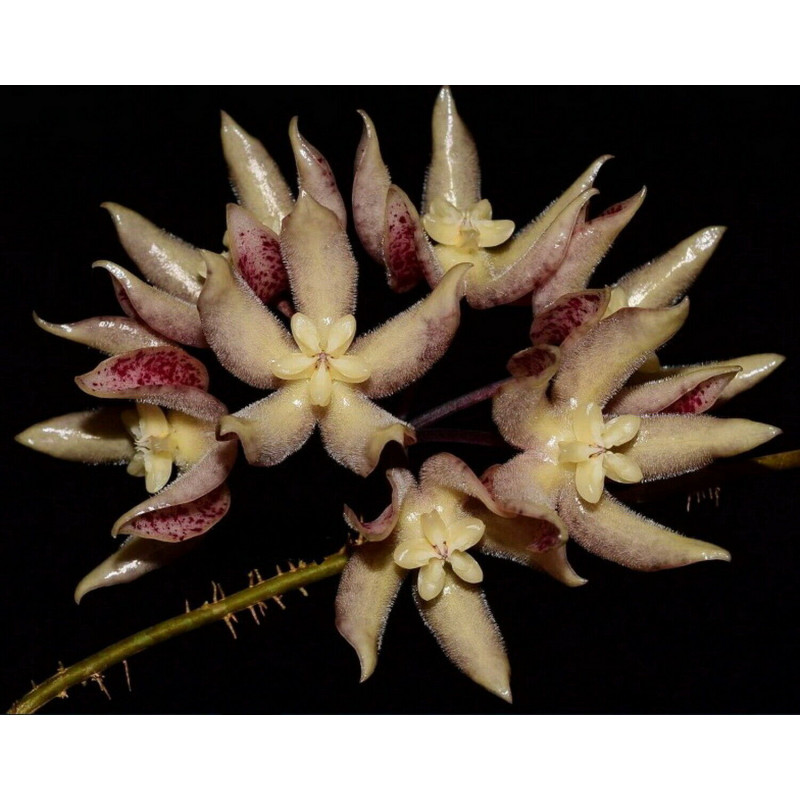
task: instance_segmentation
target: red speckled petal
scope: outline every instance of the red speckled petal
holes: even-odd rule
[[[99,261],[92,266],[104,269],[111,275],[119,291],[123,293],[127,304],[144,323],[158,333],[175,342],[196,347],[206,347],[207,343],[203,334],[198,311],[196,305],[177,298],[143,282],[121,267],[108,261]],[[123,302],[123,307],[128,313],[128,308]]]
[[[297,116],[290,121],[289,133],[298,173],[298,186],[300,191],[309,194],[319,203],[333,212],[336,216],[342,228],[346,228],[347,222],[347,216],[344,202],[337,185],[331,168],[324,156],[301,135],[298,129]]]
[[[368,522],[363,521],[346,505],[344,511],[345,520],[350,527],[368,540],[373,542],[385,540],[394,529],[398,520],[401,506],[409,492],[416,487],[416,482],[412,474],[406,469],[393,468],[386,471],[386,476],[392,488],[392,498],[390,503],[376,519]]]
[[[42,329],[57,336],[89,346],[111,355],[147,347],[166,346],[171,344],[169,340],[160,336],[141,323],[128,317],[110,316],[96,317],[72,323],[56,324],[45,321],[34,313],[34,321]]]
[[[562,296],[547,308],[536,314],[530,332],[532,344],[561,345],[571,333],[584,325],[591,324],[601,318],[608,304],[610,291],[606,289],[584,291]]]
[[[263,225],[247,210],[234,204],[228,204],[227,227],[233,266],[263,303],[268,304],[280,294],[289,288],[288,275],[281,256],[279,237],[270,229]]]
[[[508,372],[514,377],[532,377],[540,374],[551,366],[557,358],[557,348],[547,345],[538,345],[518,352],[512,356],[507,365]]]
[[[279,169],[259,140],[251,136],[228,115],[222,111],[221,137],[225,159],[229,167],[232,184],[239,203],[249,210],[260,221],[276,233],[280,232],[282,219],[292,211],[292,195]]]
[[[464,275],[470,269],[469,265],[461,265],[450,270],[436,288],[424,299],[378,328],[359,338],[350,348],[349,354],[363,358],[371,370],[370,378],[359,387],[369,397],[382,397],[393,393],[416,380],[433,366],[446,351],[458,327],[460,319],[460,301],[464,293]]]
[[[155,225],[139,214],[119,204],[107,202],[102,204],[111,216],[124,249],[150,283],[186,302],[194,303],[199,295],[205,270],[204,260],[198,249]]]

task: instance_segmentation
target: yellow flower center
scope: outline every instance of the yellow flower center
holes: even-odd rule
[[[309,399],[313,405],[325,407],[330,403],[333,381],[337,380],[347,383],[362,383],[370,377],[370,369],[366,361],[359,356],[345,355],[355,336],[356,322],[352,315],[346,315],[327,327],[319,328],[307,315],[297,312],[291,318],[291,332],[300,352],[286,355],[276,360],[272,367],[275,376],[286,381],[303,380],[308,381]]]

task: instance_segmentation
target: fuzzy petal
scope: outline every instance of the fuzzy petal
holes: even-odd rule
[[[428,214],[432,202],[437,198],[443,198],[456,207],[466,209],[475,204],[480,198],[480,172],[477,150],[472,136],[459,116],[449,87],[443,87],[435,102],[432,119],[432,156],[424,190],[423,205],[424,212]]]
[[[645,480],[668,477],[699,469],[716,458],[733,456],[745,452],[769,441],[781,432],[777,427],[743,419],[720,419],[703,415],[660,415],[643,418],[638,436],[631,444],[621,448],[623,452],[634,460],[642,470]]]
[[[221,132],[224,155],[229,168],[234,190],[241,205],[248,209],[257,219],[276,233],[280,232],[282,219],[292,211],[292,195],[276,164],[259,141],[251,136],[234,122],[226,113],[222,111],[222,123]]]
[[[535,315],[530,332],[531,341],[534,345],[543,344],[558,346],[562,345],[572,333],[583,326],[592,324],[602,318],[609,301],[610,291],[606,289],[593,289],[574,293],[560,297],[547,308]]]
[[[34,321],[42,329],[57,336],[92,347],[108,354],[113,355],[142,348],[162,346],[171,344],[169,340],[160,336],[142,324],[128,317],[110,316],[96,317],[72,323],[56,324],[45,321],[34,313]]]
[[[295,351],[294,343],[285,327],[259,300],[249,287],[235,275],[225,258],[207,252],[208,276],[198,304],[201,318],[210,345],[223,366],[234,375],[249,384],[261,388],[273,388],[278,384],[271,368],[278,359]]]
[[[234,434],[240,439],[248,462],[257,466],[271,466],[280,462],[299,449],[308,439],[317,422],[309,398],[307,381],[293,381],[267,397],[250,405],[234,414],[223,418],[220,423],[220,436]]]
[[[16,436],[15,440],[21,444],[43,453],[62,459],[90,463],[117,463],[130,461],[135,452],[132,441],[121,421],[120,409],[107,409],[77,412],[56,417],[31,426]]]
[[[415,599],[422,618],[449,659],[472,680],[507,702],[511,702],[510,669],[501,635],[482,592],[478,587],[466,584],[446,570],[444,574],[444,588],[433,600],[423,601],[415,591]]]
[[[197,308],[194,303],[187,302],[143,282],[121,267],[108,261],[97,261],[92,266],[104,269],[111,275],[117,289],[124,294],[127,301],[140,319],[156,332],[178,343],[198,347],[206,347],[207,343],[204,337]]]
[[[460,319],[459,303],[464,294],[464,276],[470,265],[463,265],[450,270],[438,286],[424,299],[378,328],[359,338],[349,350],[349,354],[364,359],[370,370],[370,378],[359,387],[369,397],[381,397],[389,395],[410,384],[428,371],[445,352],[457,330]]]
[[[547,345],[538,345],[518,352],[511,357],[507,364],[507,368],[512,377],[521,378],[538,376],[551,366],[556,358],[557,348]]]
[[[627,274],[617,285],[625,291],[629,306],[651,308],[662,307],[670,304],[683,295],[687,291],[717,247],[725,231],[724,227],[715,226],[707,228],[684,240],[665,254],[649,263]]]
[[[333,212],[336,216],[342,228],[346,228],[347,222],[347,216],[344,202],[337,186],[335,178],[329,164],[322,154],[301,135],[298,128],[297,117],[293,117],[290,123],[289,134],[298,173],[298,187],[300,191],[309,194],[319,203]]]
[[[350,527],[368,540],[373,542],[385,540],[396,527],[400,516],[401,507],[406,497],[412,492],[416,491],[416,482],[412,474],[406,469],[393,468],[386,471],[386,476],[392,488],[392,498],[390,503],[382,513],[376,519],[369,522],[364,522],[346,505],[344,511],[345,520]]]
[[[332,458],[354,472],[363,476],[369,474],[375,467],[386,444],[390,441],[395,441],[404,446],[414,442],[415,436],[412,428],[374,404],[359,391],[335,380],[332,387],[331,401],[320,421],[320,429],[325,446]]]
[[[291,214],[286,218],[281,235],[281,249],[290,279],[296,309],[310,317],[320,330],[354,311],[357,268],[346,234],[334,213],[320,204],[311,196],[302,191]]]
[[[195,540],[188,540],[184,542],[166,542],[134,536],[128,536],[120,548],[91,571],[79,582],[74,593],[75,602],[79,604],[84,596],[94,590],[131,582],[154,570],[161,568],[181,556],[194,546]]]
[[[205,275],[205,263],[199,250],[186,242],[160,228],[139,214],[119,204],[107,202],[101,205],[111,216],[124,249],[149,282],[180,299],[190,303],[195,303],[202,287],[202,280]]]
[[[730,554],[720,547],[701,541],[685,537],[632,511],[605,493],[596,504],[583,503],[573,492],[565,491],[559,509],[573,539],[590,552],[631,569],[650,571],[676,567],[707,560],[730,560]]]
[[[592,401],[603,406],[643,361],[648,353],[665,343],[682,325],[688,314],[688,301],[684,300],[678,306],[662,309],[624,308],[593,326],[567,353],[553,382],[552,391],[553,401],[558,404],[568,402],[573,398],[581,405]]]

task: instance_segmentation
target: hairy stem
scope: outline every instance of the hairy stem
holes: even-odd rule
[[[408,424],[417,429],[427,426],[439,420],[491,398],[497,390],[511,379],[505,379],[485,386],[454,399],[418,416]]]
[[[77,684],[99,676],[108,668],[154,645],[213,622],[224,620],[233,614],[291,590],[300,588],[338,574],[343,570],[348,558],[345,553],[341,552],[327,557],[320,563],[300,567],[295,570],[266,580],[230,596],[161,622],[121,640],[85,659],[59,671],[13,704],[8,714],[33,714],[48,702]]]

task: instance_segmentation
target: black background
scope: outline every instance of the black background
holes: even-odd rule
[[[144,497],[144,486],[117,467],[91,467],[48,459],[10,441],[15,432],[51,416],[93,406],[72,381],[100,361],[100,354],[41,332],[31,321],[32,310],[57,323],[116,311],[108,276],[88,268],[100,257],[131,267],[99,202],[121,202],[198,246],[220,250],[225,205],[231,198],[217,134],[221,107],[264,143],[291,179],[294,169],[286,132],[290,116],[299,113],[301,130],[328,158],[347,197],[363,107],[374,119],[394,180],[418,200],[430,146],[429,119],[436,88],[272,88],[7,90],[2,166],[3,386],[2,449],[4,504],[2,535],[3,631],[0,702],[7,704],[55,670],[147,625],[210,599],[212,580],[231,593],[246,585],[248,572],[257,567],[265,577],[289,559],[322,557],[344,543],[343,501],[367,511],[379,511],[383,498],[379,481],[361,481],[328,459],[316,437],[299,453],[272,470],[249,469],[241,458],[231,479],[231,514],[180,562],[126,586],[91,593],[78,608],[71,599],[75,583],[116,547],[107,534],[117,516]],[[236,642],[222,623],[159,646],[130,660],[132,694],[118,665],[105,675],[111,702],[92,684],[50,704],[43,713],[362,713],[797,712],[797,476],[786,472],[725,484],[718,505],[706,499],[687,513],[685,493],[638,509],[687,534],[718,543],[733,552],[732,564],[708,563],[656,574],[633,573],[568,546],[572,563],[589,585],[571,590],[509,562],[484,560],[486,592],[510,653],[515,704],[509,707],[469,681],[448,662],[422,624],[406,587],[391,615],[377,671],[360,686],[357,658],[332,625],[336,579],[284,597],[285,612],[272,603],[259,628],[247,613],[240,614]],[[733,89],[455,88],[459,110],[476,137],[483,167],[483,191],[499,217],[526,224],[602,152],[617,156],[600,171],[597,211],[648,184],[648,200],[597,271],[594,285],[608,283],[708,224],[726,224],[730,231],[693,289],[690,321],[662,354],[665,363],[688,363],[774,350],[791,358],[774,376],[724,409],[723,416],[744,416],[778,425],[786,432],[762,451],[798,448],[797,206],[797,126],[789,120],[790,92]],[[411,392],[389,402],[390,409],[419,413],[446,399],[503,377],[507,356],[525,345],[530,312],[523,307],[469,311],[450,352]],[[356,245],[361,269],[359,327],[365,331],[423,294],[391,296],[381,272]],[[258,393],[212,368],[212,389],[234,410],[257,398]],[[509,452],[457,447],[477,472]],[[487,408],[478,408],[452,421],[465,427],[487,426]],[[421,444],[411,455],[416,464],[439,448]]]

